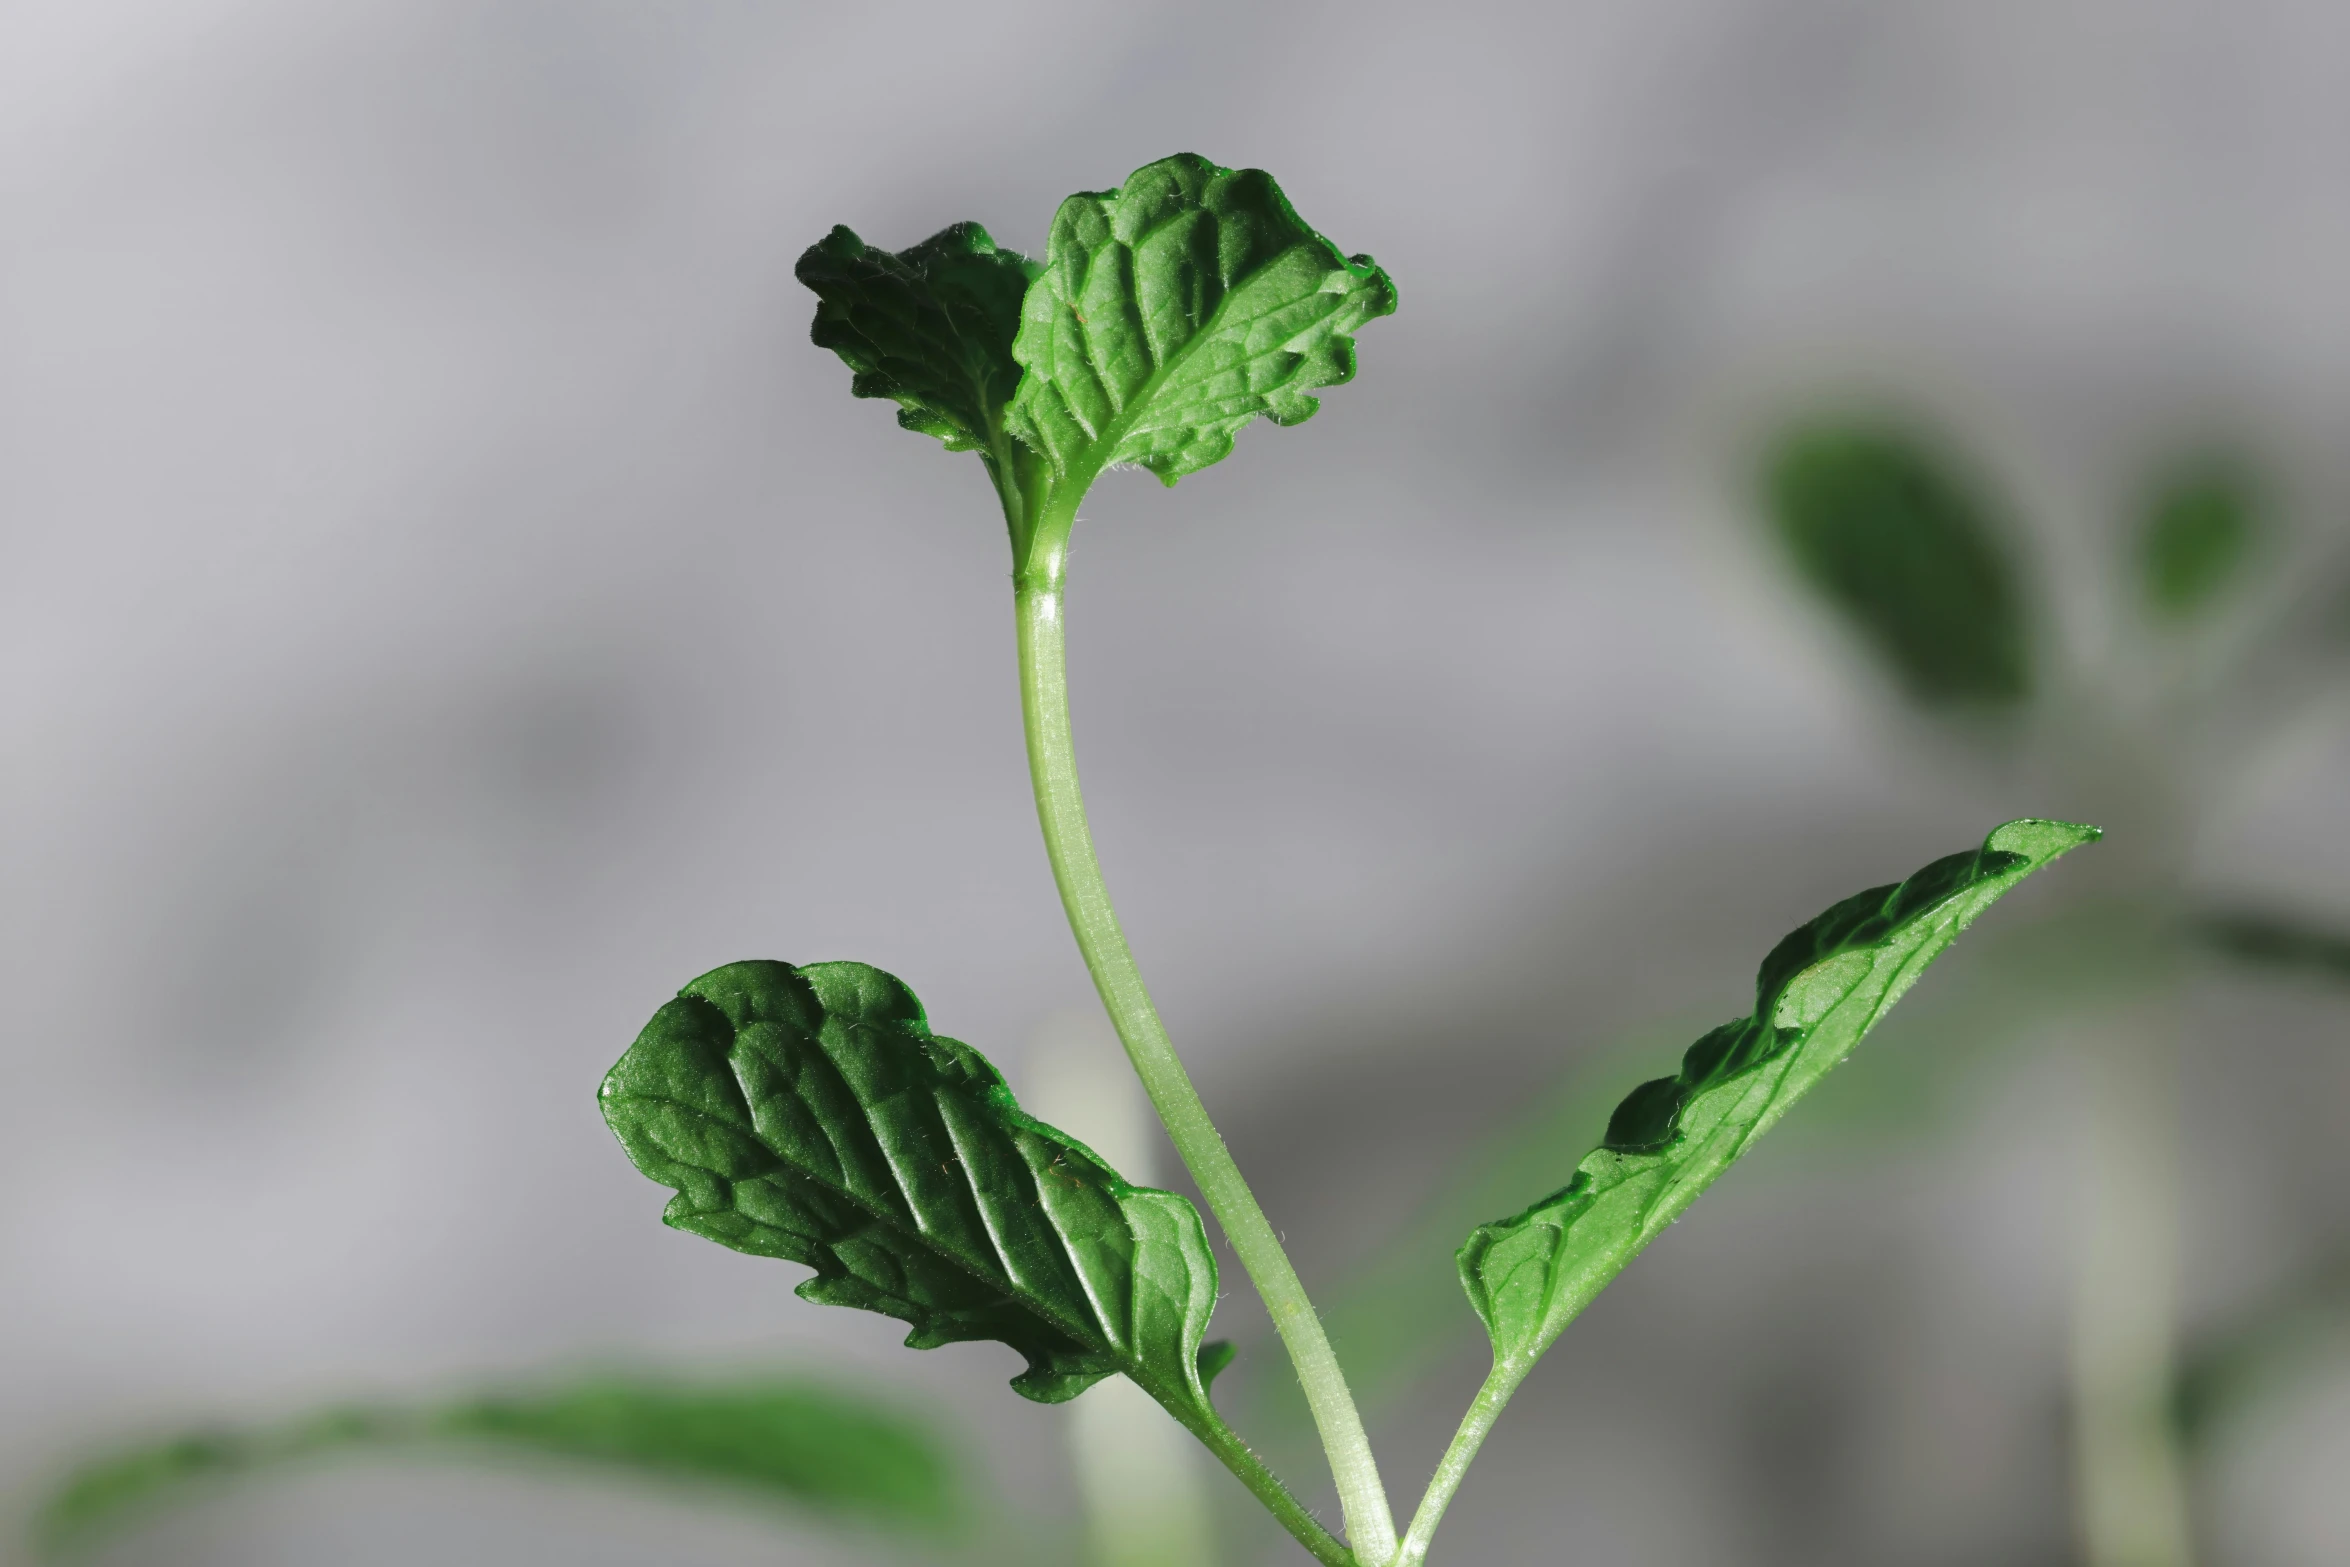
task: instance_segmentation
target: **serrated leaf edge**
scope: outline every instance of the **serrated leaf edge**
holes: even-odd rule
[[[1772,970],[1796,943],[1823,925],[1874,900],[1883,908],[1887,934],[1908,926],[1927,936],[1947,924],[1953,937],[2014,885],[2067,852],[2102,835],[2096,827],[2024,817],[1995,828],[1979,849],[1938,859],[1900,883],[1874,888],[1841,901],[1782,940],[1758,971],[1756,1011],[1708,1033],[1686,1052],[1680,1073],[1638,1085],[1618,1106],[1601,1145],[1581,1161],[1569,1183],[1508,1218],[1478,1226],[1456,1254],[1456,1266],[1471,1303],[1495,1340],[1497,1357],[1515,1353],[1529,1363],[1544,1353],[1575,1313],[1559,1311],[1573,1284],[1595,1271],[1605,1273],[1596,1286],[1571,1292],[1588,1298],[1654,1238],[1658,1219],[1670,1220],[1779,1119],[1800,1095],[1778,1098],[1778,1089],[1801,1061],[1809,1028],[1854,992],[1874,967],[1863,964],[1847,986],[1800,1027],[1779,1020],[1785,1002],[1804,979],[1871,948],[1848,938],[1807,964],[1787,970],[1773,983]],[[1685,1136],[1679,1126],[1698,1099],[1725,1096],[1744,1102],[1760,1090],[1766,1108],[1739,1131],[1730,1151],[1692,1191],[1686,1181],[1667,1182],[1642,1210],[1633,1243],[1571,1276],[1555,1272],[1547,1282],[1539,1326],[1527,1347],[1505,1347],[1496,1333],[1492,1305],[1478,1265],[1499,1241],[1534,1228],[1554,1235],[1551,1259],[1582,1211],[1561,1222],[1554,1216],[1592,1188],[1613,1162],[1666,1162]],[[1733,1071],[1710,1081],[1691,1068],[1714,1042],[1756,1038],[1766,1016],[1773,1042]],[[1855,1046],[1949,943],[1926,955],[1924,939],[1905,956],[1881,999],[1851,1040]],[[1895,915],[1912,887],[1963,862],[1988,873],[1962,878],[1945,893]],[[1671,1095],[1663,1138],[1631,1138],[1628,1129],[1659,1120],[1657,1101]],[[1814,1080],[1843,1058],[1818,1063]]]

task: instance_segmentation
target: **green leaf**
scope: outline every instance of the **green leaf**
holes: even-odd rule
[[[1028,1358],[1012,1387],[1038,1402],[1066,1401],[1106,1375],[1122,1371],[1181,1417],[1213,1418],[1201,1369],[1204,1332],[1216,1298],[1217,1272],[1198,1213],[1184,1197],[1127,1184],[1080,1143],[1022,1113],[997,1071],[969,1046],[930,1033],[916,997],[891,976],[859,963],[740,962],[702,976],[660,1010],[602,1085],[603,1113],[641,1171],[675,1190],[666,1222],[744,1252],[799,1262],[817,1271],[797,1289],[806,1300],[882,1312],[910,1323],[909,1347],[996,1339]]]
[[[964,1498],[942,1444],[925,1426],[902,1414],[807,1382],[763,1377],[707,1389],[637,1377],[604,1376],[539,1392],[498,1394],[437,1409],[337,1408],[271,1427],[207,1429],[124,1449],[81,1466],[54,1491],[35,1519],[35,1539],[46,1555],[79,1551],[160,1508],[247,1478],[339,1450],[359,1448],[496,1448],[674,1481],[711,1482],[791,1502],[826,1515],[902,1529],[944,1531],[961,1515]]]
[[[868,245],[844,225],[802,254],[794,273],[820,299],[811,336],[818,346],[834,350],[853,371],[852,394],[898,401],[902,427],[939,438],[950,451],[980,451],[992,468],[1014,466],[1025,459],[1004,432],[1003,417],[1021,373],[1011,354],[1023,297],[1038,265],[1015,252],[999,248],[978,223],[957,223],[908,250],[891,254]]]
[[[957,1482],[939,1441],[909,1418],[823,1387],[792,1380],[754,1379],[712,1388],[671,1385],[639,1378],[603,1378],[547,1394],[488,1398],[446,1409],[431,1421],[432,1435],[510,1445],[548,1455],[616,1466],[679,1479],[728,1482],[779,1495],[820,1510],[902,1526],[941,1529],[961,1511]]]
[[[1477,1228],[1457,1255],[1460,1277],[1492,1340],[1497,1363],[1529,1366],[1597,1293],[1839,1061],[1978,913],[2027,875],[2099,833],[2095,828],[2026,818],[1995,829],[1981,849],[1938,859],[1898,886],[1879,887],[1842,901],[1783,940],[1760,967],[1755,1013],[1717,1028],[1689,1049],[1678,1075],[1642,1084],[1618,1105],[1601,1146],[1581,1162],[1570,1184],[1515,1216]]]
[[[2233,461],[2210,457],[2174,471],[2156,492],[2139,539],[2144,583],[2149,603],[2164,617],[2180,621],[2199,613],[2236,578],[2257,543],[2261,507],[2258,486],[2246,468]]]
[[[2026,696],[2030,682],[2025,618],[2012,564],[1986,504],[1949,462],[1916,437],[1888,427],[1831,425],[1799,430],[1782,439],[1765,467],[1765,500],[1770,516],[1802,575],[1890,667],[1912,698],[1925,705],[2012,704]]]
[[[2338,1249],[2287,1278],[2275,1288],[2197,1336],[2181,1357],[2172,1403],[2177,1432],[2190,1449],[2206,1448],[2234,1415],[2272,1395],[2305,1383],[2310,1364],[2350,1350],[2350,1249]]]
[[[1288,426],[1316,412],[1315,389],[1348,381],[1355,370],[1353,331],[1396,308],[1394,285],[1368,256],[1345,256],[1299,217],[1269,173],[1229,170],[1187,153],[1137,169],[1119,189],[1069,196],[1053,220],[1043,270],[1027,292],[1013,354],[1025,371],[1009,417],[1015,434],[1049,459],[1057,487],[1079,493],[1112,463],[1136,463],[1170,484],[1225,457],[1238,430],[1260,414]]]

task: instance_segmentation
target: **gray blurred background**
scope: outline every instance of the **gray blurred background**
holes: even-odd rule
[[[1063,1414],[1012,1397],[1000,1348],[903,1352],[893,1323],[793,1301],[797,1272],[671,1232],[595,1113],[595,1082],[662,998],[727,959],[857,957],[891,969],[1014,1079],[1041,1024],[1090,996],[1040,852],[1019,737],[1005,543],[981,471],[849,397],[790,263],[836,221],[894,249],[964,217],[1033,250],[1058,199],[1179,148],[1273,170],[1311,222],[1392,271],[1402,310],[1363,332],[1360,380],[1171,493],[1135,474],[1104,482],[1076,542],[1071,641],[1077,731],[1105,867],[1171,1026],[1309,1281],[1334,1288],[1484,1134],[1627,1030],[1734,1016],[1768,945],[1831,900],[1969,844],[2009,815],[2097,813],[2093,785],[1918,719],[1784,569],[1754,505],[1755,453],[1782,420],[1823,407],[1896,407],[1972,452],[2010,510],[2049,659],[2106,668],[2132,646],[2114,564],[2149,463],[2180,440],[2247,444],[2275,480],[2281,537],[2251,592],[2285,595],[2350,513],[2350,13],[2326,4],[1795,0],[1479,5],[673,4],[15,0],[0,13],[0,514],[8,1093],[0,1096],[0,1493],[19,1509],[75,1455],[131,1432],[573,1365],[814,1366],[945,1407],[1021,1510],[1067,1512]],[[2071,1563],[2064,1374],[2076,1119],[2060,1049],[1969,1074],[1929,1129],[1767,1146],[1593,1308],[1507,1417],[1441,1539],[1450,1561],[1620,1566]],[[401,1464],[338,1468],[221,1497],[123,1541],[119,1564],[824,1563],[874,1559],[858,1539],[605,1485]],[[2350,1238],[2350,1054],[2340,993],[2210,973],[2187,987],[2182,1311],[2192,1327]],[[2190,884],[2350,923],[2350,706],[2339,683],[2181,767],[2212,785],[2181,855]],[[2239,1421],[2195,1482],[2213,1560],[2292,1567],[2350,1560],[2350,1360],[2336,1353]],[[1374,1419],[1392,1490],[1414,1496],[1482,1368],[1467,1334]],[[1280,1361],[1245,1290],[1224,1309],[1260,1419]],[[1303,1559],[1239,1525],[1234,1560]],[[1851,1075],[1906,1048],[1891,1025]]]

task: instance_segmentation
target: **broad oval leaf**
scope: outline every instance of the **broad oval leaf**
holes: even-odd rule
[[[1179,154],[1138,169],[1120,188],[1067,197],[1052,224],[1042,272],[1028,290],[1013,354],[1025,371],[1009,414],[1012,431],[1050,460],[1056,484],[1083,489],[1111,463],[1136,463],[1169,483],[1223,459],[1239,429],[1260,414],[1286,426],[1310,417],[1319,405],[1311,391],[1351,379],[1356,365],[1352,332],[1396,307],[1394,285],[1367,255],[1346,256],[1301,219],[1270,175],[1260,169],[1230,171],[1194,154]]]
[[[962,1489],[940,1439],[912,1417],[825,1386],[769,1376],[733,1380],[721,1388],[610,1374],[542,1390],[499,1393],[437,1409],[335,1408],[272,1427],[205,1429],[116,1451],[77,1468],[51,1495],[35,1519],[35,1542],[46,1555],[75,1553],[177,1500],[332,1452],[362,1448],[487,1447],[672,1481],[713,1482],[841,1518],[930,1533],[950,1527],[963,1513]]]
[[[906,251],[890,253],[869,245],[843,225],[801,255],[794,275],[820,298],[811,334],[816,345],[833,350],[853,370],[852,395],[896,400],[902,427],[939,438],[950,451],[980,451],[993,466],[1018,456],[1003,429],[1003,415],[1021,375],[1011,353],[1024,295],[1038,265],[1018,253],[997,247],[983,226],[958,222]]]
[[[1109,1374],[1122,1371],[1170,1408],[1212,1418],[1202,1374],[1204,1333],[1216,1298],[1217,1271],[1198,1212],[1182,1196],[1129,1185],[1078,1141],[1024,1114],[994,1068],[969,1046],[931,1033],[917,998],[893,977],[860,963],[737,962],[701,977],[660,1010],[603,1083],[603,1114],[641,1171],[675,1190],[666,1222],[744,1252],[799,1262],[817,1271],[797,1289],[804,1299],[882,1312],[910,1323],[909,1347],[996,1339],[1029,1359],[1013,1388],[1038,1402],[1062,1402]]]
[[[1515,1216],[1479,1227],[1457,1254],[1460,1277],[1493,1342],[1496,1360],[1523,1367],[1541,1355],[1586,1304],[1848,1052],[1976,915],[2030,873],[2100,833],[2093,827],[2027,818],[1994,829],[1982,848],[1936,860],[1899,885],[1873,888],[1837,904],[1781,941],[1760,968],[1755,1013],[1717,1028],[1688,1050],[1678,1075],[1641,1084],[1616,1109],[1601,1147],[1584,1159],[1569,1184]]]
[[[1918,438],[1888,427],[1831,425],[1799,430],[1783,438],[1766,464],[1765,501],[1777,530],[1803,576],[1889,666],[1912,698],[1927,705],[2015,703],[2028,694],[2030,678],[2025,616],[2012,565],[1986,504],[1955,465]]]

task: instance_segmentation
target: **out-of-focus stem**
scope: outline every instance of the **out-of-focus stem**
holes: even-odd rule
[[[2082,1240],[2078,1250],[2071,1357],[2078,1520],[2087,1567],[2189,1567],[2193,1553],[2173,1411],[2179,1253],[2176,1078],[2178,1045],[2175,990],[2156,979],[2146,1000],[2092,1024],[2085,1057],[2090,1116]]]

